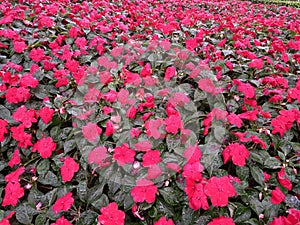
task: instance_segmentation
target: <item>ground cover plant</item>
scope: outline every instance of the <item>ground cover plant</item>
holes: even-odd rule
[[[299,135],[300,117],[299,105],[300,97],[300,10],[284,6],[257,4],[248,1],[152,0],[139,1],[131,0],[118,1],[20,0],[0,2],[0,159],[0,224],[92,225],[135,224],[147,225],[248,224],[294,225],[300,223],[300,186],[299,181],[300,139]]]

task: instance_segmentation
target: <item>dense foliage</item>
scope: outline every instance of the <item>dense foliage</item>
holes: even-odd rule
[[[284,6],[256,4],[247,1],[159,0],[88,1],[52,0],[19,0],[0,3],[0,191],[0,225],[21,224],[69,225],[124,224],[184,225],[209,224],[292,225],[300,223],[300,187],[299,178],[300,144],[300,109],[300,10]]]

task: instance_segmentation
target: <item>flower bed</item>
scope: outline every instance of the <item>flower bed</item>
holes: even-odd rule
[[[245,224],[299,224],[300,212],[299,158],[300,154],[299,132],[300,118],[299,104],[300,98],[300,10],[283,6],[256,4],[245,1],[162,1],[156,0],[134,1],[71,1],[67,0],[53,1],[4,1],[0,5],[0,143],[0,225],[15,224],[87,225],[140,224],[148,225]]]

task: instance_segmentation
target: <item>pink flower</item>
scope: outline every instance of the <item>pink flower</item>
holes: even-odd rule
[[[65,211],[69,210],[74,202],[74,200],[72,196],[72,193],[70,192],[65,195],[57,199],[55,203],[52,208],[53,209],[55,214],[57,214],[61,211]]]
[[[118,206],[114,201],[107,206],[100,209],[101,215],[98,216],[98,220],[100,224],[105,225],[124,225],[125,221],[125,214],[123,211],[119,210],[118,211]]]
[[[88,122],[88,124],[82,127],[82,131],[83,135],[87,140],[91,142],[95,142],[99,136],[102,132],[102,129],[95,124],[90,122]]]
[[[142,202],[146,201],[147,203],[151,203],[155,201],[156,195],[158,189],[157,186],[155,186],[153,182],[143,178],[139,180],[138,179],[136,186],[132,188],[131,193],[132,196],[135,202]]]
[[[285,197],[284,193],[281,191],[279,187],[276,187],[275,190],[272,190],[271,195],[270,201],[274,204],[280,204],[283,200],[284,202]]]
[[[210,225],[225,225],[223,224],[230,225],[235,225],[235,224],[232,219],[233,218],[225,217],[222,216],[218,218],[214,218],[210,223],[207,224]]]

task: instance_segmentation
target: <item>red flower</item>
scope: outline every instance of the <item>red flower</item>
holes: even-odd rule
[[[215,177],[210,178],[204,188],[204,193],[208,196],[210,196],[211,201],[214,206],[219,206],[223,207],[227,205],[228,201],[228,197],[232,197],[236,195],[236,193],[234,187],[227,176],[224,176],[219,178]]]
[[[243,121],[241,120],[239,116],[233,113],[230,113],[227,117],[228,122],[231,124],[235,125],[239,128],[243,127],[242,126]]]
[[[5,137],[5,133],[6,134],[8,133],[8,129],[6,128],[8,124],[9,123],[5,120],[0,119],[0,142],[4,141]]]
[[[176,134],[180,128],[181,129],[183,127],[183,123],[180,117],[180,115],[172,115],[165,119],[166,129],[166,131],[169,133]]]
[[[13,154],[12,157],[8,163],[8,164],[11,168],[15,165],[16,165],[20,164],[21,160],[19,155],[20,153],[19,149],[16,149]]]
[[[154,223],[154,225],[174,225],[174,221],[173,223],[172,219],[167,220],[166,217],[161,217],[159,220]]]
[[[151,75],[152,71],[150,62],[149,64],[148,62],[143,68],[140,73],[141,77],[146,77],[150,75]]]
[[[235,224],[232,219],[233,218],[225,217],[222,216],[218,218],[214,218],[210,223],[207,224],[210,225],[225,225],[223,224],[230,225],[235,225]]]
[[[123,211],[119,210],[118,211],[118,206],[114,201],[107,206],[100,209],[101,215],[98,216],[98,222],[102,225],[124,225],[125,223],[125,214]]]
[[[19,177],[24,173],[25,169],[25,167],[19,167],[19,168],[5,176],[5,178],[6,182],[17,183],[19,182]]]
[[[36,81],[36,78],[31,74],[26,74],[22,76],[19,82],[19,86],[27,88],[28,87],[35,88],[37,87],[39,83],[37,79]]]
[[[57,219],[55,223],[51,223],[51,225],[72,225],[68,220],[63,217],[65,216],[60,217],[59,219]]]
[[[134,147],[137,151],[146,152],[150,150],[151,150],[152,146],[151,142],[146,140],[142,141],[141,141],[134,145]]]
[[[244,94],[245,98],[254,98],[255,96],[255,89],[252,85],[248,83],[244,83],[238,80],[234,80],[233,83],[238,85],[238,91],[242,92]]]
[[[95,124],[90,122],[89,121],[87,125],[82,127],[82,131],[83,135],[87,140],[91,142],[95,142],[99,136],[102,132],[102,129]]]
[[[153,150],[149,151],[144,154],[142,160],[143,158],[143,163],[142,163],[144,167],[147,167],[157,164],[162,161],[160,157],[160,151],[158,150]]]
[[[164,120],[160,118],[156,119],[151,119],[145,123],[146,132],[148,137],[153,137],[154,139],[158,139],[163,137],[164,136],[161,132],[160,130],[164,124]]]
[[[249,151],[247,150],[245,146],[237,143],[235,143],[227,146],[223,151],[222,156],[223,154],[224,163],[227,163],[228,160],[232,159],[232,160],[235,165],[242,166],[246,165],[246,161],[245,161],[250,155]]]
[[[173,66],[169,67],[168,67],[165,72],[164,80],[166,81],[170,81],[171,78],[175,76],[177,72],[176,73],[176,68]]]
[[[65,182],[71,181],[75,173],[78,172],[79,168],[79,164],[75,162],[76,161],[72,158],[68,156],[64,159],[64,162],[63,166],[60,167],[61,174],[62,176],[62,180]]]
[[[22,106],[18,108],[16,112],[13,113],[13,117],[16,122],[22,122],[25,128],[30,128],[32,124],[33,123],[37,122],[37,118],[36,120],[37,115],[35,110],[33,109],[27,109],[23,104]]]
[[[30,99],[31,95],[28,88],[22,87],[18,88],[12,87],[14,88],[8,88],[8,89],[5,96],[8,103],[10,104],[14,103],[16,104],[21,102],[25,102]]]
[[[198,81],[198,88],[212,95],[213,96],[222,92],[224,90],[221,88],[216,88],[213,82],[208,78],[205,78]]]
[[[192,209],[197,210],[198,210],[202,207],[205,210],[209,209],[209,205],[207,199],[207,197],[204,192],[204,185],[201,183],[197,183],[196,185],[195,183],[194,189],[191,194],[188,194],[189,205]]]
[[[14,41],[13,44],[14,44],[14,48],[15,52],[19,53],[23,53],[26,48],[27,50],[27,46],[24,41]]]
[[[44,50],[40,48],[35,49],[34,47],[30,52],[29,56],[33,61],[38,63],[38,62],[42,61],[45,57],[44,52]]]
[[[40,109],[39,111],[39,115],[44,123],[47,124],[52,120],[52,117],[55,111],[46,106],[46,107]]]
[[[283,166],[279,172],[278,171],[277,178],[278,180],[281,185],[289,190],[293,189],[292,188],[292,184],[288,178],[287,177],[284,169]]]
[[[250,68],[262,69],[264,65],[264,63],[263,59],[259,58],[260,59],[254,59],[248,64]]]
[[[52,154],[52,153],[56,148],[56,144],[51,137],[47,137],[47,138],[42,137],[42,139],[38,140],[34,145],[32,149],[32,152],[39,152],[41,157],[44,158],[49,158]]]
[[[18,141],[18,146],[21,148],[28,148],[28,146],[32,146],[31,140],[32,136],[29,134],[25,132],[25,128],[23,124],[21,124],[17,127],[11,127],[12,137],[16,140]]]
[[[100,146],[92,150],[88,155],[88,161],[91,165],[91,163],[95,163],[102,167],[104,167],[110,165],[110,162],[108,161],[106,161],[108,156],[107,151],[108,150],[104,147]]]
[[[132,196],[135,202],[141,202],[146,201],[147,203],[151,203],[155,201],[156,195],[158,189],[157,186],[155,186],[153,182],[143,178],[139,180],[138,179],[136,186],[132,188],[131,193]]]
[[[147,177],[145,178],[150,179],[154,179],[160,176],[162,172],[161,168],[157,165],[152,165],[154,166],[150,166],[148,169]]]
[[[58,214],[61,210],[65,211],[69,210],[74,202],[74,200],[72,196],[72,193],[70,192],[65,195],[57,199],[55,203],[52,208],[53,209],[55,214]]]
[[[114,129],[114,125],[112,121],[110,120],[108,120],[106,124],[105,135],[105,136],[109,136],[113,134],[115,130]]]
[[[21,187],[19,182],[13,182],[15,183],[10,182],[6,185],[5,190],[5,194],[2,202],[2,206],[13,205],[11,206],[16,206],[18,202],[18,199],[24,196],[24,189],[22,188]]]
[[[202,179],[202,175],[201,173],[204,169],[203,165],[198,161],[199,162],[194,162],[188,163],[184,166],[182,176],[186,178],[193,179],[195,181],[200,181]]]
[[[136,154],[136,152],[134,150],[130,149],[128,144],[124,144],[121,146],[119,146],[114,149],[114,154],[113,158],[117,161],[120,166],[122,166],[126,164],[126,163],[130,163],[134,162],[134,158]]]
[[[283,200],[284,202],[285,197],[284,193],[279,189],[281,188],[276,187],[275,190],[272,190],[271,195],[270,201],[274,204],[280,204]]]
[[[0,225],[10,225],[9,219],[12,218],[12,217],[15,213],[15,211],[13,211],[9,213],[10,214],[5,217],[0,221]]]

